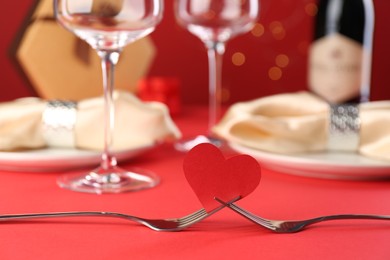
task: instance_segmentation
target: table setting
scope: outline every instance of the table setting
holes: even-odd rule
[[[89,45],[100,59],[102,95],[75,100],[38,97],[24,97],[0,103],[0,226],[1,232],[0,259],[220,259],[313,259],[388,259],[390,253],[387,244],[390,228],[390,206],[386,201],[390,194],[390,101],[370,101],[357,104],[333,104],[310,90],[264,96],[223,106],[221,102],[222,86],[222,59],[228,41],[252,30],[260,16],[260,1],[221,1],[175,0],[172,7],[177,24],[206,46],[208,71],[208,105],[187,105],[183,114],[160,101],[144,100],[131,91],[116,89],[115,72],[124,47],[151,34],[162,21],[167,2],[159,0],[53,0],[54,18],[61,27]],[[141,83],[145,89],[155,79],[144,78]],[[172,83],[177,90],[178,81]]]
[[[13,168],[28,171],[46,171],[70,169],[74,167],[80,167],[98,163],[100,159],[100,152],[103,148],[103,141],[104,131],[97,123],[104,114],[102,97],[95,97],[77,102],[77,108],[66,108],[67,101],[54,100],[55,108],[45,100],[37,98],[23,98],[1,104],[0,109],[3,115],[1,119],[1,125],[7,126],[1,128],[2,139],[1,146],[1,168],[10,170]],[[172,121],[167,109],[163,104],[155,102],[144,103],[132,94],[128,92],[119,91],[114,93],[114,102],[116,107],[123,111],[129,111],[137,119],[137,123],[127,119],[128,115],[122,112],[118,117],[113,148],[118,157],[122,160],[131,158],[156,146],[163,142],[179,138],[180,132]],[[145,132],[145,126],[149,126],[152,130]],[[36,161],[42,161],[36,165],[32,164]],[[20,163],[27,163],[25,167]],[[46,168],[41,164],[47,164]]]
[[[328,141],[330,133],[330,108],[328,104],[314,95],[307,92],[298,92],[278,95],[236,104],[229,109],[225,116],[215,128],[216,134],[229,141],[233,149],[250,154],[258,158],[270,167],[291,173],[312,176],[334,178],[388,178],[388,170],[389,154],[387,150],[389,146],[388,142],[389,124],[389,102],[385,101],[373,102],[361,104],[360,113],[359,146],[355,149],[343,149],[349,145],[341,141],[341,147],[329,147]],[[300,106],[303,102],[306,106]]]

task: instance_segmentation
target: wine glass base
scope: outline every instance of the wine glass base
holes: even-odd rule
[[[182,140],[179,141],[174,144],[175,149],[182,152],[186,152],[190,150],[197,145],[203,143],[209,143],[215,145],[216,147],[220,147],[223,145],[223,141],[217,138],[209,136],[201,135],[199,135],[193,138]]]
[[[108,170],[102,168],[98,168],[88,173],[82,173],[66,174],[59,177],[57,182],[60,187],[74,191],[99,194],[108,193],[115,193],[128,192],[151,188],[157,185],[160,181],[159,177],[154,174],[153,173],[138,169],[133,171],[129,170],[125,170],[118,167],[113,167]]]

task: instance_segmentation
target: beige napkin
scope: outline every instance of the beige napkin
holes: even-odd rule
[[[327,142],[329,118],[329,106],[326,102],[307,92],[299,92],[297,93],[275,95],[247,102],[237,103],[230,108],[220,122],[213,130],[216,134],[229,141],[264,151],[286,154],[316,151],[322,151],[327,149]],[[380,159],[390,160],[390,100],[360,104],[360,115],[361,123],[359,152],[363,155]]]
[[[151,145],[155,143],[178,138],[182,135],[171,119],[166,106],[160,103],[154,102],[143,103],[132,94],[127,92],[114,92],[114,99],[116,114],[112,148],[115,150],[132,149]],[[46,106],[46,101],[38,98],[24,98],[0,104],[0,150],[6,151],[10,150],[31,149],[35,149],[42,148],[47,146],[43,135],[42,116]],[[74,135],[76,148],[80,149],[101,150],[103,147],[104,129],[103,120],[104,116],[103,111],[103,98],[99,97],[83,100],[78,103],[77,114],[77,119],[74,128]]]

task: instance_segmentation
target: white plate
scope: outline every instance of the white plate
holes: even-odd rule
[[[338,179],[351,179],[355,180],[370,179],[377,179],[390,178],[390,162],[371,159],[360,155],[356,153],[330,152],[311,153],[290,155],[285,155],[270,153],[250,148],[237,144],[230,143],[229,145],[237,152],[250,155],[259,161],[262,167],[279,172],[310,177]]]
[[[52,171],[62,171],[90,167],[96,167],[99,165],[101,158],[101,152],[72,149],[60,149],[51,148],[47,149],[34,150],[15,152],[0,152],[0,170],[24,172],[34,172],[43,171],[47,172]],[[118,152],[114,152],[114,153],[118,161],[126,160],[134,157],[152,148],[154,146],[147,146]]]

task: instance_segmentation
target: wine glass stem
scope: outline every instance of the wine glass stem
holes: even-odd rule
[[[104,102],[104,148],[102,156],[101,167],[106,170],[116,166],[117,162],[115,157],[111,154],[111,148],[113,140],[113,135],[115,120],[115,107],[113,98],[115,66],[119,59],[120,51],[113,51],[99,50],[98,54],[101,59],[102,72],[103,78]]]
[[[220,115],[221,98],[222,78],[222,65],[223,55],[225,51],[225,44],[222,42],[217,42],[211,41],[213,42],[207,42],[206,45],[208,54],[209,72],[209,115],[208,134],[210,135],[213,127],[214,127]]]

